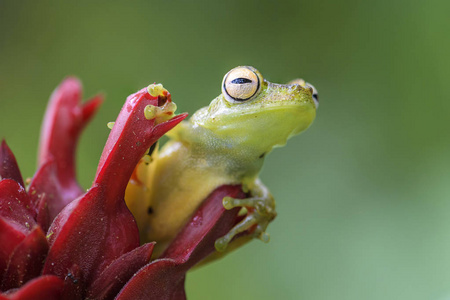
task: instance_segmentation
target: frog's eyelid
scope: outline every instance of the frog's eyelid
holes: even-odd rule
[[[259,91],[260,83],[258,77],[257,86],[257,87],[255,91],[252,95],[247,98],[240,98],[231,96],[228,91],[226,87],[226,85],[224,85],[224,90],[227,96],[237,102],[240,102],[247,101],[254,97]],[[230,82],[235,84],[237,83],[233,81],[235,81],[239,79],[243,79],[245,78],[237,78]],[[246,84],[244,82],[240,82],[236,84]],[[249,80],[248,84],[249,83],[253,82],[252,81],[248,79],[245,80]]]

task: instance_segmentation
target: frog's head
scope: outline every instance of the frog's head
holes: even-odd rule
[[[212,101],[209,107],[201,110],[193,116],[192,121],[198,125],[211,130],[221,139],[233,145],[242,145],[246,147],[255,148],[266,153],[274,147],[284,145],[288,138],[301,132],[308,128],[314,119],[318,105],[318,96],[314,87],[302,80],[296,80],[284,85],[271,83],[264,79],[260,72],[251,66],[242,66],[233,69],[224,76],[222,84],[222,94]]]

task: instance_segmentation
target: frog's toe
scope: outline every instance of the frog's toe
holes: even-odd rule
[[[266,191],[262,196],[251,197],[242,199],[238,199],[230,197],[224,197],[222,201],[225,209],[229,210],[235,208],[235,207],[248,208],[247,213],[243,220],[234,227],[224,236],[216,240],[215,245],[217,251],[224,251],[235,236],[247,230],[252,230],[252,235],[264,242],[269,242],[270,236],[265,232],[268,225],[276,216],[275,203],[272,196]]]
[[[230,197],[224,197],[222,202],[225,209],[229,210],[236,207],[251,207],[257,210],[259,214],[264,215],[270,215],[274,214],[274,206],[273,201],[269,201],[272,199],[267,199],[256,197],[247,198],[243,199],[238,199]]]
[[[252,235],[267,244],[270,240],[270,235],[266,231],[267,227],[270,222],[274,218],[276,214],[273,214],[269,216],[261,215],[257,211],[253,211],[246,216],[242,221],[235,226],[224,236],[220,238],[215,241],[215,247],[217,251],[221,252],[225,251],[228,245],[233,239],[238,234],[251,229],[253,226],[254,228]]]
[[[239,200],[231,197],[228,197],[228,196],[223,198],[222,202],[225,209],[230,210],[238,205],[236,205],[236,200]]]
[[[215,247],[217,251],[221,252],[225,251],[228,245],[236,235],[249,229],[253,226],[258,223],[258,222],[257,218],[254,213],[247,215],[242,221],[235,226],[224,236],[220,238],[215,241]]]
[[[270,236],[266,231],[267,227],[269,223],[269,219],[265,219],[259,223],[256,227],[255,231],[254,232],[254,236],[260,240],[265,243],[268,243],[270,240]]]
[[[217,239],[215,242],[215,249],[219,252],[224,252],[226,249],[230,241],[225,237],[224,237]]]
[[[270,241],[270,235],[268,233],[264,232],[263,232],[258,236],[258,240],[259,238],[262,242],[267,243]]]

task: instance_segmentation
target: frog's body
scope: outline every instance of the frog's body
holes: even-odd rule
[[[248,214],[246,219],[222,239],[217,241],[216,247],[224,249],[237,233],[256,225],[255,234],[262,239],[266,239],[265,230],[266,226],[275,216],[275,206],[272,196],[258,178],[265,156],[275,147],[284,145],[288,138],[306,129],[314,120],[317,104],[313,98],[314,88],[303,81],[298,84],[278,85],[265,81],[257,70],[251,67],[239,67],[230,71],[224,78],[222,94],[212,101],[209,107],[202,108],[187,121],[183,122],[168,134],[171,139],[162,149],[160,153],[155,153],[153,161],[147,165],[143,163],[138,166],[135,181],[130,181],[126,197],[128,205],[136,217],[143,241],[158,241],[160,251],[166,247],[200,204],[216,188],[225,184],[242,184],[245,189],[249,191],[251,198],[241,200],[225,198],[224,205],[228,208],[239,206],[256,208]],[[148,187],[143,189],[137,181],[142,182]]]

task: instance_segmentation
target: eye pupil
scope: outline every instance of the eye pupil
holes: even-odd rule
[[[236,84],[241,84],[250,83],[253,81],[247,78],[237,78],[233,80],[232,79],[231,83]]]

